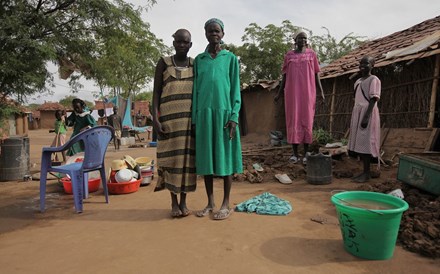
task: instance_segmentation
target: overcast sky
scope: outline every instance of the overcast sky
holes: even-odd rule
[[[400,0],[353,0],[349,1],[345,0],[219,0],[157,0],[157,4],[153,6],[151,10],[143,14],[144,20],[150,24],[152,32],[158,37],[164,40],[165,44],[172,46],[172,35],[178,28],[187,28],[192,34],[193,47],[188,54],[193,57],[205,49],[206,43],[203,26],[207,19],[214,17],[220,18],[225,23],[225,42],[240,45],[244,29],[251,23],[255,23],[262,27],[272,24],[280,27],[282,20],[290,20],[292,24],[312,30],[314,34],[319,35],[326,33],[321,27],[328,28],[331,35],[339,39],[350,33],[372,39],[379,38],[410,27],[423,21],[440,15],[440,0],[420,0],[416,1]],[[29,100],[29,103],[41,103],[45,100],[56,101],[63,98],[70,93],[67,81],[62,80],[55,74],[56,84],[53,97],[43,96]],[[84,88],[76,95],[81,98],[93,101],[92,91],[99,91],[92,81],[84,81]],[[138,0],[128,0],[135,5],[141,5],[146,1]],[[56,72],[57,67],[50,67],[51,72]]]

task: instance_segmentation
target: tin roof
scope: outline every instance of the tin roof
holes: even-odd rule
[[[402,61],[417,59],[426,57],[440,53],[440,15],[431,19],[422,22],[409,28],[372,41],[366,42],[348,54],[334,61],[322,69],[320,74],[321,78],[331,78],[340,76],[346,74],[353,73],[358,71],[359,61],[363,56],[368,55],[375,58],[375,67],[379,67]]]
[[[279,87],[280,81],[278,80],[258,80],[258,82],[247,84],[246,83],[242,84],[241,90],[242,92],[247,91],[255,91],[255,89],[260,88],[270,91],[271,90],[280,88]]]

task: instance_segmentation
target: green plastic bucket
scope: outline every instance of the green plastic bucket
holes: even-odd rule
[[[366,259],[377,260],[383,260],[391,258],[393,255],[400,225],[401,217],[403,212],[408,209],[408,204],[402,199],[387,194],[364,191],[348,191],[335,194],[331,197],[331,201],[335,206],[340,226],[345,250],[355,256]]]

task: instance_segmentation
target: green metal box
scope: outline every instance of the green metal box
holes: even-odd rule
[[[413,154],[401,154],[399,157],[399,164],[397,178],[398,180],[436,195],[440,195],[440,153],[415,153]]]

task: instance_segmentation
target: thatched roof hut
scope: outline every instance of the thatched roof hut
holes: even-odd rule
[[[56,119],[55,116],[55,112],[58,110],[67,110],[64,106],[59,103],[55,102],[45,102],[40,106],[36,109],[41,112],[40,113],[40,128],[45,129],[51,129],[55,126],[54,125]]]
[[[279,88],[280,80],[260,80],[256,83],[244,84],[241,90],[242,104],[239,115],[240,119],[239,123],[241,132],[242,135],[253,134],[269,136],[270,131],[275,130],[285,131],[285,117],[283,100],[281,100],[275,105],[273,99]]]
[[[16,135],[20,136],[24,136],[28,134],[28,115],[32,112],[25,107],[21,105],[16,101],[8,97],[2,97],[0,100],[0,107],[8,107],[8,106],[12,107],[17,111],[1,116],[0,114],[0,141],[10,136],[14,136]]]
[[[382,95],[379,104],[382,125],[388,128],[431,128],[440,126],[440,118],[438,110],[440,105],[439,86],[440,54],[440,15],[407,29],[394,33],[382,38],[367,42],[358,48],[323,68],[321,72],[322,83],[325,91],[327,104],[323,106],[316,106],[315,128],[320,127],[330,131],[335,135],[346,132],[349,126],[353,104],[353,86],[358,68],[359,60],[366,55],[372,56],[377,60],[373,73],[382,80]]]

